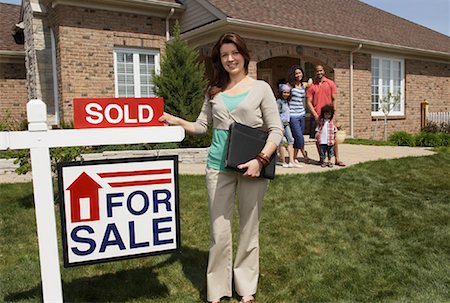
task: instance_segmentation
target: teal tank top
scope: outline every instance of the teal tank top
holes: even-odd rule
[[[207,159],[207,167],[219,170],[224,170],[225,166],[225,156],[227,147],[228,137],[229,130],[213,128],[212,133],[212,142],[209,151]],[[232,96],[224,93],[220,93],[223,99],[225,105],[228,111],[229,112],[233,111],[247,96],[249,92],[245,92],[234,96]]]

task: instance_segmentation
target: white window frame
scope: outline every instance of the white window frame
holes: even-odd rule
[[[373,89],[372,85],[373,81],[373,59],[378,59],[379,64],[378,66],[379,70],[378,87],[379,97],[384,98],[382,87],[382,77],[380,76],[382,68],[382,64],[383,60],[390,61],[390,65],[391,67],[390,72],[389,87],[389,91],[392,95],[394,93],[393,88],[394,90],[393,69],[393,63],[400,63],[400,99],[399,103],[400,107],[399,110],[392,110],[387,116],[404,116],[405,102],[405,67],[403,58],[381,55],[372,55],[371,66],[371,109],[372,107],[372,101]],[[375,117],[384,117],[384,114],[381,108],[377,111],[371,111],[371,115]]]
[[[115,97],[119,97],[117,62],[117,53],[128,53],[133,55],[133,67],[134,89],[134,97],[137,98],[141,97],[140,77],[139,60],[139,55],[143,54],[148,55],[153,55],[154,57],[155,68],[155,72],[158,76],[160,72],[160,51],[157,49],[142,49],[136,48],[114,47],[114,73],[115,93]]]

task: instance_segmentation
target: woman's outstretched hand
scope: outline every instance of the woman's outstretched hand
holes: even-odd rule
[[[261,170],[263,166],[261,162],[260,163],[257,159],[253,159],[245,163],[241,164],[236,167],[239,169],[246,169],[245,173],[243,174],[244,176],[255,177],[259,177],[260,175]]]
[[[167,125],[179,125],[180,119],[177,117],[172,115],[165,112],[164,112],[162,116],[160,116],[158,120],[161,122],[165,123]]]

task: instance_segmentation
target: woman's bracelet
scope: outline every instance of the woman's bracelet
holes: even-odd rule
[[[263,166],[264,167],[265,167],[269,165],[270,161],[269,157],[265,154],[265,153],[261,152],[256,156],[256,158]]]

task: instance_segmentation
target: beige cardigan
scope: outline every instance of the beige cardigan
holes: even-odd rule
[[[228,130],[230,125],[234,122],[238,122],[254,128],[259,128],[268,132],[269,134],[267,142],[272,142],[277,145],[281,142],[283,135],[283,129],[279,115],[276,100],[270,86],[265,82],[257,79],[245,99],[232,111],[228,112],[220,93],[216,94],[211,101],[206,98],[201,111],[194,125],[194,134],[202,134],[206,133],[208,126],[219,129],[224,129]]]

